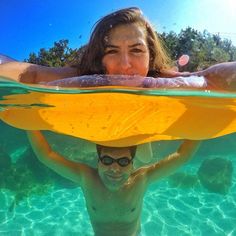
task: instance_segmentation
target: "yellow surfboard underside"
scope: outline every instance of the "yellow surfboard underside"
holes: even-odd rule
[[[70,135],[108,146],[127,146],[159,140],[190,139],[197,140],[213,138],[227,134],[232,133],[236,131],[236,98],[227,98],[172,96],[155,96],[139,95],[123,93],[103,93],[81,94],[61,94],[32,92],[27,94],[11,95],[5,96],[1,104],[3,104],[4,109],[0,112],[0,116],[3,121],[17,128],[28,130],[49,130],[64,134]],[[39,104],[45,104],[51,107],[39,106]]]

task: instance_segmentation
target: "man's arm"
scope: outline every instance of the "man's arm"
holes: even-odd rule
[[[28,138],[31,145],[38,159],[44,164],[56,172],[60,175],[73,181],[79,183],[81,182],[81,177],[83,173],[88,167],[85,165],[67,160],[64,157],[57,153],[52,150],[47,141],[40,131],[27,131]]]
[[[37,84],[37,83],[48,82],[55,80],[62,79],[62,78],[78,76],[78,71],[76,68],[68,67],[49,67],[32,64],[28,63],[18,62],[7,62],[9,63],[1,64],[0,67],[0,76],[9,78],[15,81],[19,82]]]
[[[159,162],[153,165],[152,165],[146,169],[148,183],[151,183],[160,179],[164,177],[168,176],[174,172],[180,167],[184,164],[191,159],[198,149],[201,141],[185,140],[183,142],[176,152],[159,161]]]

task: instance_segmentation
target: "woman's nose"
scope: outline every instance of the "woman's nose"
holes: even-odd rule
[[[128,54],[122,54],[120,58],[120,65],[123,70],[129,69],[131,67],[131,63],[130,58]]]

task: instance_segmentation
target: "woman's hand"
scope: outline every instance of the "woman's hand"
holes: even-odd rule
[[[177,70],[173,68],[172,69],[166,70],[161,70],[160,73],[160,77],[167,78],[177,77],[182,76],[189,76],[192,74],[189,72],[179,72],[177,68]]]

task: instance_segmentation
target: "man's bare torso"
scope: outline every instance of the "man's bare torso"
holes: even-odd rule
[[[143,199],[146,188],[146,182],[145,175],[141,174],[142,170],[139,170],[130,176],[130,179],[124,187],[117,191],[111,191],[106,188],[102,182],[100,178],[96,169],[90,169],[85,174],[83,178],[81,186],[85,197],[86,201],[87,208],[94,231],[96,235],[108,236],[117,235],[121,235],[126,236],[136,235],[140,230],[140,219]]]

